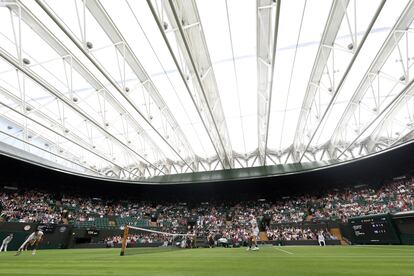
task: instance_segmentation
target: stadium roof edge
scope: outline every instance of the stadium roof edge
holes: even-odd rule
[[[362,157],[346,161],[332,161],[316,162],[301,164],[295,164],[268,166],[227,170],[213,171],[160,176],[156,176],[139,180],[121,180],[117,178],[112,178],[90,175],[82,173],[75,173],[70,168],[66,168],[62,166],[58,167],[50,165],[51,162],[44,162],[35,155],[28,153],[21,155],[15,153],[14,150],[7,150],[7,147],[0,148],[0,155],[9,157],[35,165],[56,171],[86,178],[111,182],[141,185],[170,185],[225,182],[275,177],[300,174],[327,169],[353,163],[381,155],[414,143],[412,140],[399,145]]]

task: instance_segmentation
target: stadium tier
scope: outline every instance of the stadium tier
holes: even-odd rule
[[[306,195],[282,199],[260,201],[208,202],[194,204],[163,202],[130,201],[113,199],[107,200],[96,197],[78,197],[69,195],[57,196],[44,191],[15,191],[5,190],[1,191],[0,197],[3,207],[1,214],[2,220],[16,222],[60,223],[67,222],[79,227],[87,227],[108,228],[129,225],[139,227],[147,227],[151,225],[162,228],[174,228],[184,225],[191,221],[201,225],[219,225],[224,226],[226,221],[232,221],[232,227],[243,227],[247,222],[246,214],[257,217],[269,216],[270,225],[277,223],[296,223],[308,221],[321,221],[328,220],[347,221],[347,218],[371,214],[392,213],[414,210],[414,181],[410,179],[405,179],[386,184],[379,188],[372,188],[366,185],[340,190],[336,189],[319,196]]]
[[[384,214],[393,214],[410,211],[414,211],[414,178],[406,178],[398,180],[394,180],[376,188],[364,185],[342,189],[336,188],[316,196],[310,194],[287,198],[226,202],[215,201],[205,202],[149,202],[111,198],[110,200],[101,198],[98,193],[93,197],[76,196],[69,194],[59,195],[37,190],[13,190],[3,189],[0,195],[2,209],[0,219],[5,222],[26,223],[48,225],[67,225],[77,229],[86,229],[97,233],[87,238],[81,235],[75,237],[74,246],[85,246],[85,242],[99,244],[111,247],[121,245],[122,229],[126,226],[148,229],[149,233],[137,233],[130,237],[128,243],[135,245],[150,243],[162,244],[166,236],[156,235],[152,231],[165,232],[171,235],[193,233],[204,247],[208,245],[208,237],[212,236],[216,246],[220,238],[226,238],[229,245],[238,246],[246,244],[251,218],[256,220],[263,235],[263,240],[279,242],[284,241],[295,241],[318,240],[318,234],[323,233],[325,240],[334,240],[351,243],[353,238],[347,233],[340,233],[339,228],[351,218],[369,215]]]

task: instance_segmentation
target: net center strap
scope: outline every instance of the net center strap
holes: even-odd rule
[[[159,231],[143,228],[132,226],[128,226],[128,228],[142,231],[154,233],[163,235],[176,236],[194,236],[194,234],[184,234],[176,233],[176,234],[165,232]]]

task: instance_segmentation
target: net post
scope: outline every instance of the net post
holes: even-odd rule
[[[125,255],[126,243],[128,236],[129,229],[128,225],[125,225],[124,230],[122,242],[122,246],[120,256],[124,256]]]

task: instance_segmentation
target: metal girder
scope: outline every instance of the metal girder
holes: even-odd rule
[[[138,114],[168,146],[192,171],[193,169],[191,166],[167,140],[168,139],[161,134],[158,129],[153,126],[150,121],[138,108],[131,100],[130,98],[125,95],[125,90],[120,87],[118,83],[114,80],[112,76],[108,74],[106,70],[97,61],[90,53],[87,49],[85,45],[78,41],[77,39],[67,28],[53,12],[50,8],[41,1],[40,0],[36,0],[36,2],[46,13],[77,47],[109,82]]]
[[[257,0],[257,75],[258,81],[257,85],[258,99],[257,109],[258,121],[258,140],[259,160],[261,165],[266,165],[267,148],[270,114],[272,95],[273,83],[278,31],[281,0],[276,1],[275,5],[273,0]]]
[[[11,122],[13,124],[23,129],[21,133],[23,137],[19,138],[17,134],[13,135],[4,131],[0,131],[2,133],[16,140],[24,143],[27,145],[35,147],[47,153],[51,154],[55,156],[63,159],[71,163],[82,167],[97,174],[97,175],[101,174],[101,171],[98,171],[94,168],[88,167],[86,162],[82,161],[82,157],[77,156],[67,151],[63,152],[63,147],[59,145],[56,141],[53,141],[48,137],[34,130],[34,128],[27,126],[28,117],[13,109],[9,109],[8,111],[14,111],[25,118],[24,122],[19,121],[11,117],[8,112],[2,113],[3,118]],[[30,142],[35,140],[44,142],[48,146],[42,147]],[[35,133],[37,134],[32,138],[28,138],[26,134]],[[0,107],[9,107],[2,102],[0,102]],[[44,125],[37,122],[30,120],[42,127],[44,127]],[[65,152],[67,156],[65,158]],[[45,127],[49,130],[51,129]]]
[[[342,143],[341,141],[343,133],[341,132],[346,131],[348,123],[359,107],[361,101],[365,95],[376,82],[378,79],[378,92],[380,88],[379,78],[382,69],[384,65],[390,57],[391,54],[398,45],[406,33],[405,31],[408,29],[414,18],[414,1],[410,1],[405,8],[403,12],[393,27],[378,53],[358,86],[341,117],[330,139],[331,143],[328,150],[332,154],[334,154],[334,149],[338,143]],[[377,113],[374,119],[375,120],[379,117],[378,114],[380,112],[381,104],[379,103],[374,107],[374,111]],[[396,83],[401,82],[398,75],[395,80]],[[404,76],[405,82],[408,82],[409,76]],[[362,130],[357,130],[360,135]]]
[[[213,138],[214,133],[208,131],[211,126],[213,125],[209,124],[210,120],[209,117],[203,117],[209,115],[205,112],[201,112],[204,106],[200,106],[205,103],[201,101],[197,101],[196,97],[193,94],[188,81],[189,79],[185,74],[171,45],[167,37],[164,27],[164,22],[161,22],[161,18],[158,15],[156,10],[152,4],[151,0],[147,0],[147,3],[154,18],[158,28],[162,36],[170,54],[178,71],[180,76],[187,91],[194,105],[198,115],[199,116],[204,127],[207,131],[207,134],[212,144],[220,163],[224,164],[220,157],[218,145],[217,140]],[[207,162],[208,160],[211,158],[207,158]]]
[[[414,123],[414,119],[412,115],[414,111],[414,101],[413,94],[414,90],[412,88],[405,96],[401,97],[398,103],[394,104],[393,106],[382,119],[381,121],[371,133],[367,139],[366,146],[369,153],[374,152],[376,145],[380,144],[384,142],[389,148],[405,140],[413,130]],[[404,115],[402,119],[400,115]]]
[[[345,148],[337,157],[338,160],[344,153],[352,148],[352,147],[365,132],[374,124],[377,119],[381,118],[385,118],[385,120],[387,120],[392,117],[388,114],[392,115],[392,111],[394,106],[398,106],[399,103],[404,100],[404,97],[408,94],[412,93],[414,88],[414,78],[413,78],[402,91],[400,91],[396,97],[383,109],[379,113],[377,117],[373,120],[356,136]]]
[[[404,106],[407,101],[413,98],[414,94],[414,77],[409,84],[400,92],[398,96],[394,98],[392,102],[383,109],[380,115],[385,114],[381,119],[381,122],[377,125],[368,138],[367,147],[368,153],[375,152],[375,146],[383,141],[379,137],[383,130],[390,126],[395,117],[405,106]],[[386,138],[387,146],[388,143],[393,144],[401,138],[397,138],[397,140],[393,141],[391,136]],[[359,136],[360,136],[369,129],[369,126],[371,126],[375,120],[369,124]],[[347,147],[349,148],[356,142],[358,137]],[[409,121],[411,127],[414,120]],[[376,117],[380,119],[380,116]]]
[[[39,150],[42,151],[47,152],[45,153],[53,155],[56,157],[64,160],[72,164],[72,165],[81,167],[88,171],[92,172],[93,174],[97,176],[102,175],[101,173],[91,168],[85,166],[81,164],[75,160],[72,160],[64,156],[58,154],[51,151],[47,151],[47,150],[39,146],[38,146],[18,137],[12,135],[6,132],[0,130],[0,133],[11,138],[20,142],[26,144]],[[42,137],[42,139],[46,139]]]
[[[35,114],[45,120],[49,124],[54,127],[49,127],[44,124],[40,123],[29,116],[15,109],[10,106],[0,102],[0,104],[7,108],[36,123],[47,129],[62,138],[69,141],[74,144],[82,148],[86,151],[96,156],[114,166],[117,168],[123,168],[114,162],[98,149],[93,147],[94,146],[81,138],[72,131],[65,133],[66,127],[56,120],[48,116],[38,109],[36,109],[28,103],[25,103],[25,106],[30,108],[30,113]],[[22,100],[15,95],[4,88],[0,86],[0,94],[2,94],[6,97],[14,102],[15,104],[20,105]],[[55,126],[58,130],[53,129]],[[62,133],[58,132],[61,131]]]
[[[16,4],[8,5],[8,8],[21,14],[22,20],[28,24],[36,33],[62,57],[70,57],[71,61],[71,66],[97,91],[106,91],[102,94],[114,108],[125,115],[136,129],[143,137],[143,138],[156,152],[160,152],[157,146],[145,132],[141,126],[134,120],[132,115],[128,113],[125,109],[107,90],[103,84],[99,82],[65,46],[53,35],[47,29],[22,3],[16,1]],[[122,147],[128,150],[145,162],[151,164],[148,160],[131,148],[129,146],[107,131],[102,125],[91,118],[87,118],[98,130],[102,131],[120,143]],[[84,118],[86,116],[80,110],[62,95],[60,95],[65,99],[61,101],[68,105]],[[46,88],[46,90],[51,91]]]
[[[153,164],[129,146],[107,131],[104,126],[102,126],[92,118],[91,118],[65,97],[63,94],[48,83],[30,69],[28,67],[20,65],[20,62],[16,60],[11,56],[0,48],[0,56],[6,61],[30,78],[32,80],[58,99],[67,106],[77,113],[90,122],[109,137],[111,137],[113,141],[119,143],[119,145],[129,151],[143,160],[149,164]]]
[[[195,100],[196,107],[204,118],[207,123],[206,131],[211,134],[213,144],[224,168],[228,169],[233,166],[232,149],[224,114],[214,73],[198,12],[195,1],[189,0],[182,2],[169,0],[168,5],[164,5],[165,11],[173,28],[178,30],[175,34],[181,53],[185,60],[186,66],[192,79],[194,85],[195,91],[192,96]],[[150,0],[148,0],[149,5],[152,5]],[[194,26],[190,28],[186,28],[186,26]],[[153,13],[154,17],[157,14]]]
[[[84,0],[86,6],[90,12],[95,18],[109,38],[124,57],[125,60],[140,81],[146,89],[153,100],[167,121],[181,146],[187,153],[191,160],[195,159],[194,151],[191,146],[181,128],[151,79],[126,41],[102,5],[96,0]]]
[[[384,5],[386,0],[381,1],[364,34],[360,42],[356,45],[352,45],[352,50],[357,46],[356,50],[351,52],[352,56],[345,71],[337,85],[333,84],[331,88],[331,96],[328,104],[322,113],[316,117],[316,127],[309,130],[311,134],[307,140],[306,130],[309,126],[308,121],[309,117],[315,98],[316,92],[320,89],[319,85],[330,54],[335,45],[335,40],[343,19],[346,14],[346,8],[349,2],[348,0],[339,0],[333,2],[331,9],[319,47],[317,55],[308,85],[304,101],[302,107],[297,127],[293,144],[293,152],[294,160],[300,162],[304,156],[331,108],[349,73],[361,49]]]
[[[325,27],[319,46],[317,54],[312,70],[306,91],[305,97],[301,109],[300,115],[296,129],[293,144],[293,155],[295,160],[299,160],[299,151],[302,150],[304,142],[305,131],[306,125],[314,99],[318,89],[318,85],[322,77],[332,49],[331,47],[325,47],[325,45],[333,45],[345,14],[350,0],[334,0],[331,7],[327,22],[326,21]]]
[[[404,135],[400,137],[391,144],[390,147],[404,143],[410,141],[414,139],[414,131],[412,128],[409,132]]]

